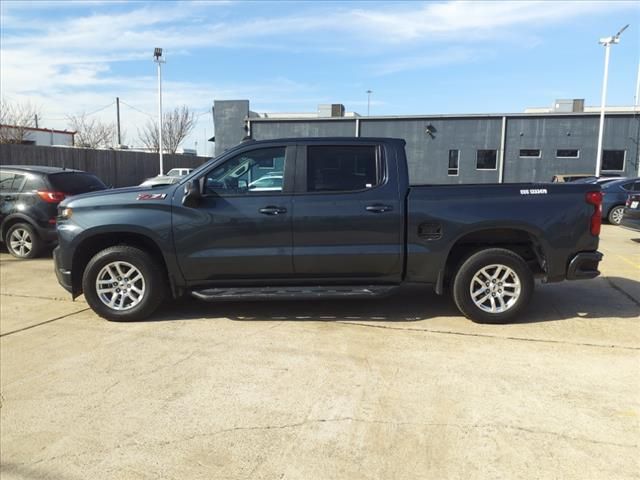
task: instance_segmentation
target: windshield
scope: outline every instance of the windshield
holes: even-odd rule
[[[65,172],[61,173],[51,174],[49,177],[49,181],[54,190],[64,193],[68,195],[73,195],[107,189],[106,185],[96,176],[82,172]]]

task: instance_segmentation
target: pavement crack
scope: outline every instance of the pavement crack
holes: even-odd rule
[[[37,299],[48,300],[68,302],[74,302],[68,298],[54,297],[46,296],[30,295],[2,292],[0,295],[9,297],[22,298]]]
[[[604,277],[604,278],[609,285],[615,290],[624,296],[637,306],[640,307],[640,301],[635,298],[634,297],[619,286],[615,284],[612,279],[608,277]]]
[[[0,337],[3,337],[22,332],[31,329],[59,320],[90,310],[89,306],[87,308],[70,313],[51,319],[32,325],[11,331],[1,334],[0,333]]]
[[[490,338],[504,340],[556,344],[563,344],[577,346],[604,348],[611,348],[631,350],[640,350],[640,347],[627,346],[611,344],[598,344],[582,342],[572,342],[561,340],[542,339],[508,336],[495,335],[479,333],[458,332],[451,330],[441,330],[424,328],[408,327],[400,327],[388,325],[382,325],[348,321],[342,321],[338,320],[333,323],[338,324],[372,328],[411,331],[447,335],[465,336],[470,337]]]

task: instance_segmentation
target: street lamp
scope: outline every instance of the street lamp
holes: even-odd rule
[[[368,96],[367,105],[367,116],[371,115],[370,114],[370,102],[371,94],[374,92],[371,90],[367,90],[366,92]]]
[[[161,77],[161,64],[166,62],[162,57],[162,48],[154,48],[154,60],[157,64],[158,92],[158,135],[159,157],[159,163],[160,175],[164,174],[163,173],[163,152],[162,129],[162,125],[163,121],[162,116],[162,100]]]
[[[597,152],[596,169],[595,176],[599,177],[601,172],[602,152],[603,145],[604,123],[608,75],[608,71],[610,52],[610,46],[613,44],[618,44],[620,35],[627,29],[629,25],[625,25],[615,36],[606,37],[599,40],[599,43],[605,47],[605,57],[604,74],[602,92],[600,114],[599,128]]]

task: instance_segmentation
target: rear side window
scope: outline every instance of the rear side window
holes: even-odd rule
[[[102,181],[95,176],[87,173],[69,172],[51,174],[48,179],[53,189],[56,191],[64,193],[68,195],[73,195],[95,191],[99,190],[103,190],[107,188]]]
[[[308,146],[307,151],[307,191],[311,192],[326,191],[359,191],[374,187],[380,183],[381,179],[380,165],[377,146]]]
[[[22,189],[23,192],[29,192],[39,190],[46,190],[46,185],[43,178],[40,176],[31,174],[27,176],[27,179]]]

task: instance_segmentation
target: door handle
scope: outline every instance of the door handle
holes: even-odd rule
[[[12,195],[6,195],[2,198],[5,200],[15,200],[16,198],[16,196]]]
[[[382,213],[387,212],[393,210],[393,207],[389,205],[375,204],[373,205],[369,205],[365,207],[366,211],[374,213]]]
[[[278,215],[283,214],[287,212],[286,208],[274,206],[268,206],[263,208],[259,209],[259,212],[266,215]]]

